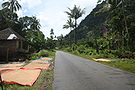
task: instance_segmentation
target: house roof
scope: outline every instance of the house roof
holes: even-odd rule
[[[8,29],[5,29],[1,31],[0,32],[0,40],[11,40],[15,39],[22,40],[26,40],[16,32],[10,28],[6,28]]]

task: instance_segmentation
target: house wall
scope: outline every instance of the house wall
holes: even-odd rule
[[[5,40],[1,40],[3,41],[0,41],[0,57],[5,57],[7,54],[7,49],[9,53],[8,52],[9,56],[9,57],[14,55],[16,51],[19,46],[19,41],[17,40],[7,40],[9,41]]]

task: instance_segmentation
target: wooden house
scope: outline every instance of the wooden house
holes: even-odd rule
[[[1,30],[0,33],[0,60],[3,59],[5,60],[6,58],[7,62],[9,58],[13,58],[17,57],[17,53],[20,52],[27,52],[28,50],[23,49],[23,42],[26,40],[16,32],[10,28],[6,28],[8,29]]]

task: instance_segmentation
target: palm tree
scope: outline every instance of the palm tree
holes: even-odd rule
[[[68,18],[73,18],[75,22],[75,29],[77,26],[77,19],[81,17],[84,13],[85,13],[83,8],[83,10],[79,7],[81,6],[77,7],[75,4],[73,8],[74,9],[67,8],[69,9],[69,13],[68,11],[64,12],[68,14],[67,15],[70,17]]]
[[[66,29],[70,28],[70,31],[73,29],[75,25],[74,26],[74,22],[70,17],[69,20],[68,19],[65,25],[63,25],[63,29]],[[69,34],[69,45],[71,45],[71,39],[70,41],[71,37],[70,39],[71,36]]]
[[[63,25],[63,29],[68,29],[69,27],[71,31],[73,27],[74,29],[74,22],[70,17],[69,20],[68,19],[65,25]]]
[[[41,26],[40,21],[34,16],[33,16],[29,19],[31,19],[31,24],[30,28],[36,31],[39,30],[40,30]]]
[[[21,8],[21,6],[17,0],[9,0],[5,2],[2,4],[3,9],[4,8],[10,9],[11,12],[15,12]]]
[[[75,30],[74,31],[74,36],[75,42],[76,44],[76,34],[75,36],[76,32],[77,22],[78,18],[79,18],[85,13],[83,8],[82,10],[81,8],[76,6],[75,4],[73,8],[74,9],[69,8],[68,7],[69,11],[65,11],[65,13],[68,13],[66,14],[70,17],[68,18],[74,19],[74,24],[75,22],[74,26]]]

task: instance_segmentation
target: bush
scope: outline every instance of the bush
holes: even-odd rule
[[[30,58],[31,60],[35,60],[39,58],[37,54],[38,53],[33,53],[35,54],[32,54]]]
[[[122,53],[117,57],[121,58],[135,58],[135,53],[129,51],[125,51],[127,52]]]
[[[85,52],[85,46],[83,45],[81,45],[77,47],[77,50],[80,54]]]
[[[68,52],[72,52],[71,48],[69,47],[68,46],[65,50]]]
[[[80,53],[76,50],[72,52],[74,53],[73,54],[79,55]]]
[[[35,60],[41,57],[49,57],[49,51],[45,50],[42,50],[37,53],[32,54],[30,58],[31,60]]]
[[[89,48],[85,50],[85,54],[88,55],[96,55],[97,54],[95,49],[91,48]]]
[[[49,52],[46,50],[42,50],[38,52],[38,57],[48,57],[49,56]]]
[[[72,51],[77,50],[77,46],[78,47],[76,44],[72,44]]]

